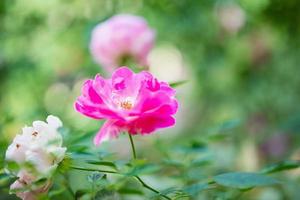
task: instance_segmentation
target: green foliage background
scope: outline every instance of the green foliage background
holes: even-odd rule
[[[103,0],[1,0],[0,5],[0,149],[2,166],[6,148],[15,134],[19,133],[25,124],[30,125],[33,120],[45,119],[48,114],[58,115],[69,130],[65,130],[64,137],[70,153],[78,159],[87,160],[87,152],[98,156],[99,160],[119,161],[117,165],[123,167],[122,161],[126,163],[130,158],[129,144],[125,136],[121,136],[121,146],[115,149],[116,141],[107,143],[98,148],[92,146],[91,137],[103,123],[83,117],[74,111],[73,102],[80,92],[80,88],[84,79],[93,77],[97,73],[106,73],[92,60],[88,47],[91,29],[98,23],[117,13],[130,13],[143,16],[156,31],[157,35],[156,48],[166,44],[174,46],[182,55],[188,75],[188,82],[178,87],[178,98],[183,108],[177,118],[178,125],[170,130],[142,138],[136,137],[139,157],[147,159],[137,164],[147,168],[145,177],[153,186],[162,190],[169,188],[170,195],[176,196],[184,187],[193,186],[185,190],[193,197],[179,197],[183,199],[258,199],[262,200],[277,199],[300,199],[300,170],[293,170],[274,175],[282,184],[245,191],[234,188],[215,185],[209,186],[199,184],[218,174],[233,171],[259,171],[270,164],[286,160],[300,160],[300,68],[300,2],[296,0],[226,0]],[[71,181],[71,190],[84,194],[83,190],[93,190],[97,199],[142,199],[157,198],[150,192],[145,191],[134,181],[115,177],[99,180],[99,175],[72,170],[64,173]],[[218,9],[230,5],[239,5],[245,15],[245,23],[237,33],[229,33],[222,28],[217,13]],[[63,181],[59,175],[53,187],[51,199],[71,198],[67,190],[60,191]],[[10,181],[4,177],[1,181],[0,199],[15,199],[13,195],[8,196],[8,186]],[[88,199],[91,197],[82,195],[81,199]],[[137,167],[139,175],[144,171]]]

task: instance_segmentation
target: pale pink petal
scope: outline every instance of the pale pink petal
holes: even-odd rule
[[[109,120],[105,122],[102,127],[99,131],[94,138],[94,143],[96,146],[102,143],[103,142],[116,137],[119,135],[120,131],[119,127],[115,126],[115,121],[111,120]]]

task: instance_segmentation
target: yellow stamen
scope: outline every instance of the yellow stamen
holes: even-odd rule
[[[129,110],[133,107],[133,104],[129,101],[125,101],[121,102],[120,106],[124,109]]]

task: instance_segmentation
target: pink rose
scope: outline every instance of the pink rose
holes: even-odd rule
[[[178,104],[175,98],[175,90],[170,87],[167,83],[159,81],[148,72],[144,71],[136,74],[126,67],[121,67],[116,70],[110,79],[105,79],[98,75],[93,79],[88,80],[84,83],[81,96],[79,96],[75,104],[75,109],[79,112],[89,117],[96,119],[105,119],[107,120],[94,139],[95,146],[108,139],[116,137],[122,132],[127,132],[131,134],[147,134],[151,133],[157,129],[171,126],[175,124],[175,120],[172,116],[177,112]]]
[[[92,32],[91,40],[90,45],[90,50],[93,57],[96,62],[100,64],[110,72],[112,72],[114,69],[123,64],[125,64],[121,62],[125,59],[131,59],[137,64],[142,67],[146,67],[148,65],[147,61],[147,57],[149,52],[152,48],[155,38],[155,34],[153,30],[149,28],[148,24],[142,17],[126,14],[120,14],[112,17],[104,22],[97,25]]]

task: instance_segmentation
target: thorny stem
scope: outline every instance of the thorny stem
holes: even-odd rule
[[[133,176],[142,184],[142,186],[150,190],[155,193],[156,193],[161,196],[165,198],[165,199],[172,200],[171,198],[163,194],[157,190],[153,188],[144,182],[140,177],[136,175],[137,176]],[[130,141],[132,150],[133,158],[136,159],[137,159],[135,147],[132,136],[130,135],[132,134],[128,134],[129,136]]]

